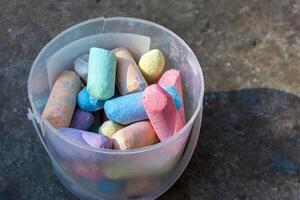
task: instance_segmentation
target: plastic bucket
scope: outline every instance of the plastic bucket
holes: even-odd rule
[[[174,184],[187,165],[196,146],[200,130],[202,115],[202,109],[204,90],[204,82],[201,68],[194,53],[182,39],[169,30],[157,24],[140,19],[120,17],[105,18],[101,17],[83,22],[68,28],[53,39],[42,49],[32,66],[28,81],[28,94],[31,106],[28,113],[28,118],[33,121],[34,126],[43,144],[51,159],[54,170],[58,178],[67,189],[80,199],[153,199],[158,197]],[[112,48],[120,46],[124,46],[130,49],[136,59],[143,53],[149,49],[159,48],[164,54],[166,59],[166,69],[175,68],[181,71],[187,123],[180,131],[166,141],[147,147],[124,151],[108,150],[82,146],[72,142],[46,121],[41,121],[40,117],[56,77],[62,70],[72,69],[72,63],[77,56],[87,52],[91,46],[106,48]]]

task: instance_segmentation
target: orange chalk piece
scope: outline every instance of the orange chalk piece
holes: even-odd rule
[[[123,47],[119,47],[112,50],[115,54],[117,58],[117,72],[116,85],[121,95],[125,95],[131,93],[141,91],[143,91],[148,85],[140,70],[131,54],[128,49]]]
[[[81,88],[82,84],[79,77],[75,72],[71,71],[63,71],[58,77],[53,87],[44,110],[42,114],[42,118],[47,120],[56,128],[65,127],[69,127],[72,117],[76,104],[76,95]]]
[[[145,110],[154,129],[160,141],[163,141],[170,137],[175,133],[176,117],[176,108],[172,98],[167,92],[158,85],[154,84],[146,88],[143,94],[142,102]]]
[[[134,123],[118,131],[111,137],[113,140],[113,149],[117,149],[124,150],[142,147],[154,144],[158,142],[160,142],[159,141],[152,126],[149,121],[142,121],[140,122]]]
[[[158,83],[161,87],[164,87],[171,86],[175,87],[180,97],[181,101],[181,106],[179,110],[177,111],[176,122],[176,132],[177,132],[184,126],[186,122],[185,117],[184,105],[182,87],[181,82],[180,71],[174,69],[170,69],[163,74]]]

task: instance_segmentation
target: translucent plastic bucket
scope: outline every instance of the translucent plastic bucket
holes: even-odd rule
[[[80,23],[64,31],[49,42],[40,52],[32,66],[28,81],[28,94],[31,106],[28,113],[28,118],[33,121],[34,126],[41,140],[51,159],[55,173],[64,186],[76,196],[81,199],[152,199],[156,198],[166,191],[179,177],[189,162],[197,142],[200,130],[202,115],[202,106],[204,90],[204,83],[202,71],[196,57],[186,43],[171,31],[157,24],[139,19],[120,17],[98,18]],[[133,53],[136,58],[148,48],[152,49],[156,48],[161,50],[165,56],[167,69],[171,68],[180,69],[182,77],[187,124],[174,136],[163,142],[148,147],[124,151],[108,150],[82,146],[74,143],[62,135],[46,121],[41,121],[40,116],[45,105],[55,78],[62,71],[66,69],[72,69],[72,64],[75,58],[88,50],[92,46],[107,48],[122,46],[128,47]],[[117,35],[123,35],[123,39],[119,40]]]

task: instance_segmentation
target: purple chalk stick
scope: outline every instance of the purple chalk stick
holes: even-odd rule
[[[97,148],[112,148],[112,143],[111,139],[103,135],[98,134],[82,130],[71,128],[67,128],[63,127],[58,129],[61,131],[62,135],[63,134],[74,141],[81,144]]]
[[[94,134],[96,133],[89,134],[92,132],[82,132],[82,137],[86,143],[90,146],[98,148],[104,148],[111,149],[112,147],[112,140],[107,137],[101,134]]]
[[[69,138],[74,141],[78,143],[86,145],[85,141],[83,140],[82,135],[80,130],[71,128],[61,127],[62,128],[57,129],[61,131],[61,133]]]
[[[87,130],[91,127],[95,120],[95,118],[92,113],[84,111],[78,108],[76,108],[74,112],[70,127],[70,128],[74,128],[82,130]]]

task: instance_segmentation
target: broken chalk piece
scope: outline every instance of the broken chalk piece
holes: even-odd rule
[[[163,74],[158,83],[161,87],[165,87],[172,86],[176,88],[181,100],[181,106],[179,110],[178,112],[177,110],[176,123],[176,132],[178,132],[186,123],[184,107],[183,93],[182,89],[182,85],[180,72],[179,70],[171,69],[169,70],[168,70]]]
[[[74,112],[70,126],[70,128],[74,128],[82,130],[87,130],[93,125],[95,118],[92,113],[85,111],[82,110],[78,108],[76,108]]]
[[[112,140],[107,137],[103,135],[90,132],[72,128],[61,127],[63,128],[59,128],[60,132],[72,140],[78,143],[96,148],[105,148],[110,149],[112,146]]]
[[[105,101],[101,100],[97,100],[90,96],[90,94],[88,92],[86,87],[85,86],[77,95],[77,103],[80,109],[84,110],[85,111],[91,111],[89,112],[97,111],[103,108],[104,104]]]
[[[143,91],[148,85],[146,81],[138,67],[134,59],[128,49],[123,47],[119,47],[112,50],[116,55],[117,61],[116,81],[116,85],[121,95],[125,95],[131,93],[141,91]]]
[[[160,77],[160,76],[163,71],[165,65],[165,61],[164,56],[161,51],[157,49],[153,49],[146,53],[140,58],[139,63],[139,67],[141,71],[148,83],[148,84],[152,84],[157,82]]]
[[[120,124],[125,125],[135,122],[144,120],[148,118],[147,114],[146,114],[142,104],[141,97],[142,99],[142,92],[137,92],[139,93],[134,93],[107,100],[104,105],[105,114],[110,120]]]
[[[105,101],[104,108],[106,116],[112,121],[113,121],[119,124],[126,125],[130,124],[131,123],[148,119],[148,117],[145,111],[144,107],[142,103],[142,98],[143,92],[136,92],[138,93],[134,93],[118,97]],[[171,95],[175,95],[171,97],[175,99],[173,100],[176,102],[180,101],[180,99],[178,99],[178,95],[175,93],[173,89],[169,88],[167,88],[170,92],[171,90],[173,91],[169,94]]]
[[[79,76],[77,76],[75,72],[71,71],[63,71],[58,77],[53,87],[44,110],[41,117],[47,120],[56,128],[65,127],[69,127],[73,114],[76,104],[76,94],[80,89],[82,84],[80,80]]]
[[[116,58],[115,54],[111,51],[99,48],[93,47],[90,49],[89,58],[88,76],[87,83],[87,89],[89,93],[94,99],[99,100],[105,100],[110,98],[114,95],[115,89],[116,66]]]
[[[142,147],[154,144],[158,142],[159,141],[156,135],[154,130],[149,121],[142,121],[140,122],[134,123],[118,131],[111,137],[113,140],[113,148],[116,149],[124,150]]]
[[[116,132],[125,127],[112,121],[106,121],[100,126],[99,130],[99,134],[100,133],[108,137],[110,137]]]
[[[176,115],[176,111],[177,111],[173,101],[172,96],[162,89],[159,85],[155,84],[156,85],[152,85],[145,89],[143,96],[142,102],[144,106],[145,110],[154,129],[160,141],[163,141],[167,139],[172,136],[175,132]]]
[[[164,87],[163,89],[172,96],[174,104],[175,104],[177,110],[180,109],[181,105],[181,99],[175,87],[167,86],[169,87]]]
[[[79,76],[80,76],[82,80],[86,83],[87,79],[88,72],[88,68],[89,54],[84,54],[76,58],[76,60],[74,62],[74,69]]]

